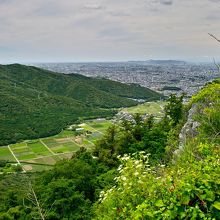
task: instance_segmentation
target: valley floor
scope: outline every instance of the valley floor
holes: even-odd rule
[[[64,159],[68,159],[72,157],[74,153],[78,151],[82,147],[89,149],[93,148],[97,140],[101,138],[105,132],[112,123],[112,120],[100,119],[95,119],[86,121],[78,125],[76,124],[69,126],[69,128],[64,130],[60,133],[54,136],[32,140],[27,140],[18,143],[0,147],[0,160],[6,160],[12,165],[4,168],[0,168],[0,172],[6,172],[8,173],[13,172],[13,166],[21,165],[23,172],[33,172],[51,169],[54,164],[58,161]],[[167,102],[161,101],[155,102],[148,102],[132,107],[124,108],[119,111],[126,114],[133,114],[137,113],[144,114],[153,115],[157,118],[162,117],[164,107]]]
[[[49,169],[58,161],[64,159],[71,158],[74,153],[80,149],[80,147],[84,147],[88,149],[92,148],[97,140],[102,136],[104,131],[111,125],[111,121],[103,119],[102,120],[96,119],[97,120],[87,121],[83,124],[77,125],[73,125],[74,127],[79,129],[80,131],[78,132],[74,130],[64,130],[60,133],[54,136],[39,139],[31,140],[27,140],[19,143],[13,144],[6,146],[0,147],[0,160],[7,160],[13,164],[20,164],[24,172],[29,171],[39,171]]]

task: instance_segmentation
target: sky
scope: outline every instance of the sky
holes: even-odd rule
[[[220,61],[220,44],[208,35],[210,32],[220,39],[220,0],[0,0],[0,63],[11,63],[18,62],[23,63],[32,62],[82,62],[105,61],[123,61],[157,59],[173,59],[193,61],[210,61],[214,58]]]

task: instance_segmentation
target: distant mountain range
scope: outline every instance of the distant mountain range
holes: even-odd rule
[[[18,64],[0,65],[0,125],[0,145],[11,143],[24,139],[41,137],[51,135],[59,132],[64,127],[69,124],[74,122],[80,118],[97,117],[103,117],[112,115],[114,111],[111,109],[127,106],[132,106],[138,103],[131,99],[143,99],[150,101],[162,98],[164,96],[147,88],[144,88],[136,84],[129,85],[105,79],[90,78],[81,75],[73,74],[66,75],[60,73],[56,73],[31,66],[26,66]]]
[[[165,64],[181,65],[179,64],[183,65],[187,63],[187,62],[179,60],[147,60],[146,62],[150,63],[151,64],[156,64],[160,65]]]
[[[157,60],[149,59],[151,60],[141,61],[128,61],[131,62],[140,63],[144,64],[143,63],[147,64],[156,65],[184,65],[188,63],[186,61],[176,60]]]

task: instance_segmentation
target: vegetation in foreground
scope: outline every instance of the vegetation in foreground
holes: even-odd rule
[[[132,121],[123,121],[121,127],[112,126],[97,144],[93,153],[81,149],[71,160],[65,160],[58,162],[52,170],[34,174],[0,175],[0,219],[30,219],[34,218],[45,219],[142,219],[220,219],[220,206],[219,157],[220,105],[220,81],[216,81],[205,88],[192,99],[191,105],[197,107],[193,118],[200,123],[198,136],[186,137],[184,148],[175,155],[173,151],[178,148],[178,135],[186,119],[185,115],[186,109],[182,103],[182,97],[171,96],[165,109],[166,113],[163,119],[156,123],[152,116],[144,120],[137,114]]]
[[[187,139],[184,148],[167,163],[161,162],[155,166],[151,166],[151,159],[153,155],[146,154],[145,151],[131,155],[125,155],[120,158],[121,164],[118,169],[118,174],[115,180],[114,186],[107,190],[100,193],[100,200],[96,203],[95,210],[95,219],[216,219],[220,219],[220,177],[219,179],[220,169],[219,163],[220,157],[220,141],[219,137],[220,125],[220,114],[219,112],[220,106],[219,102],[220,98],[220,80],[207,86],[191,99],[191,106],[196,105],[197,110],[194,116],[196,121],[200,123],[198,135]],[[174,112],[173,116],[177,116],[180,112],[177,107]],[[174,119],[173,123],[178,125],[178,121]],[[170,150],[168,145],[166,150]],[[173,95],[172,99],[176,98]]]

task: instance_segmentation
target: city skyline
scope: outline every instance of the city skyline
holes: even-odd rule
[[[219,21],[220,17],[219,11],[220,7],[220,0],[145,0],[92,0],[88,1],[82,0],[65,0],[61,1],[55,0],[49,0],[45,1],[41,0],[0,0],[0,26],[1,30],[0,41],[0,63],[12,63],[17,62],[21,63],[42,62],[88,62],[121,61],[159,59],[170,59],[190,61],[210,61],[214,58],[220,62],[219,47],[219,43],[207,34],[212,32],[216,37],[220,37]]]

